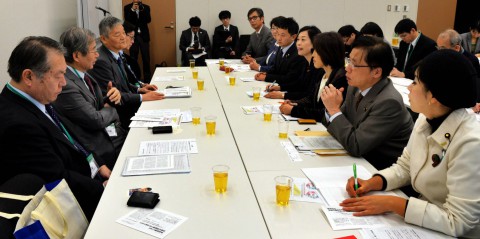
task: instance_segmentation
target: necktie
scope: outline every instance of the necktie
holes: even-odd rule
[[[131,73],[134,78],[135,82],[135,85],[139,86],[140,84],[138,82],[139,80],[136,75],[131,68],[131,67],[127,62],[127,60],[124,54],[122,54],[120,55],[123,62],[126,70],[127,70]]]
[[[408,49],[405,63],[404,67],[404,71],[405,69],[407,64],[409,60],[409,58],[410,58],[414,48],[412,44],[410,44]]]
[[[127,84],[128,82],[128,80],[125,74],[125,69],[123,63],[123,61],[120,56],[119,58],[118,56],[117,60],[117,64],[121,73],[123,79]]]
[[[194,36],[194,42],[198,42],[199,38],[198,37],[198,33],[195,33]]]
[[[76,149],[86,157],[87,157],[91,154],[87,152],[83,146],[79,144],[76,140],[74,140],[68,132],[60,121],[52,105],[50,104],[46,104],[48,105],[45,105],[47,113],[48,113],[54,122],[55,124],[60,130],[68,139],[73,145]]]
[[[224,28],[225,31],[228,31],[228,28]]]
[[[363,95],[359,92],[357,96],[356,97],[355,105],[356,109],[357,111],[358,109],[359,104],[363,98]]]
[[[85,74],[84,79],[88,86],[90,91],[95,98],[96,98],[96,97],[93,86],[91,79],[87,74]]]

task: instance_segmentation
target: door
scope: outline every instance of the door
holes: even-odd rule
[[[176,33],[175,29],[176,25],[175,21],[176,17],[175,11],[175,0],[143,0],[142,3],[150,6],[152,22],[148,24],[151,39],[150,44],[150,68],[153,75],[154,72],[155,64],[159,64],[164,60],[168,66],[176,66]],[[122,7],[132,2],[131,0],[122,0]],[[142,64],[140,55],[138,61],[140,65]]]

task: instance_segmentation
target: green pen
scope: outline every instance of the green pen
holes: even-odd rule
[[[356,163],[353,164],[354,181],[354,186],[355,192],[358,188],[357,173],[356,167]]]

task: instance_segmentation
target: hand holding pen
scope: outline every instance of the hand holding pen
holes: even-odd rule
[[[272,84],[267,85],[266,90],[264,91],[269,92],[270,92],[272,88],[272,87],[276,85],[276,80],[272,82]]]
[[[356,181],[355,178],[355,174],[353,178],[352,176],[348,181],[346,186],[346,190],[350,197],[356,197],[361,196],[371,191],[378,191],[382,189],[383,183],[382,178],[379,176],[374,176],[368,180],[364,180],[360,178],[356,178]],[[355,189],[355,184],[357,185],[357,189]]]

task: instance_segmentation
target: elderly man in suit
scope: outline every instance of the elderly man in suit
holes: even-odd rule
[[[191,59],[195,59],[195,64],[198,66],[206,66],[205,59],[209,57],[209,54],[211,46],[208,34],[206,30],[200,28],[201,24],[201,19],[196,16],[189,19],[190,28],[183,31],[182,32],[179,44],[179,48],[182,53],[182,62],[183,66],[188,66]]]
[[[369,37],[360,37],[353,43],[349,61],[346,68],[347,74],[348,88],[345,101],[342,106],[343,97],[342,93],[344,89],[337,89],[332,85],[326,86],[322,92],[321,97],[327,111],[325,116],[328,120],[326,126],[329,133],[337,139],[352,156],[362,156],[379,170],[391,166],[401,154],[408,141],[413,125],[412,119],[403,102],[401,95],[394,87],[388,76],[393,67],[393,56],[389,45],[379,38]]]
[[[110,16],[103,19],[99,24],[100,38],[103,44],[98,50],[99,56],[93,68],[87,72],[96,79],[102,91],[103,96],[107,94],[109,82],[120,91],[122,100],[119,107],[116,107],[119,115],[122,126],[127,130],[130,123],[130,119],[137,111],[142,101],[150,101],[163,99],[164,95],[155,91],[156,87],[147,84],[141,87],[134,86],[129,82],[123,61],[121,57],[121,50],[126,47],[126,35],[122,23],[119,19]]]
[[[263,58],[267,56],[268,51],[272,46],[274,44],[274,40],[269,28],[264,24],[264,14],[262,8],[253,8],[248,11],[247,16],[251,27],[256,31],[251,34],[249,43],[245,51],[242,55],[242,63],[248,64],[255,60],[257,62],[262,62]]]
[[[222,24],[216,27],[214,31],[213,39],[212,56],[214,58],[223,58],[232,59],[237,58],[238,51],[239,37],[239,32],[237,27],[230,24],[231,14],[229,10],[224,10],[219,13],[219,18]]]
[[[395,33],[398,34],[401,39],[397,61],[396,65],[393,69],[390,74],[391,76],[408,78],[414,80],[414,67],[418,62],[431,53],[437,50],[435,41],[426,36],[418,31],[416,24],[412,20],[407,18],[399,21],[395,27]]]
[[[118,115],[114,106],[119,104],[121,100],[121,93],[109,83],[106,97],[104,101],[100,88],[96,80],[86,72],[93,67],[98,56],[94,34],[89,30],[76,27],[71,27],[64,32],[60,38],[61,44],[66,48],[65,58],[67,65],[65,76],[67,83],[54,103],[65,125],[72,130],[74,134],[78,136],[80,142],[89,150],[95,153],[105,161],[109,169],[113,169],[113,167],[119,154],[126,136],[126,132],[121,126]]]
[[[0,94],[0,148],[0,184],[16,175],[24,173],[34,174],[49,182],[64,178],[68,184],[88,219],[92,217],[107,181],[110,171],[99,158],[97,158],[81,144],[76,136],[59,118],[51,103],[56,100],[66,82],[64,76],[67,68],[64,57],[63,47],[56,41],[46,37],[27,37],[19,43],[13,51],[8,62],[8,72],[11,78]]]

